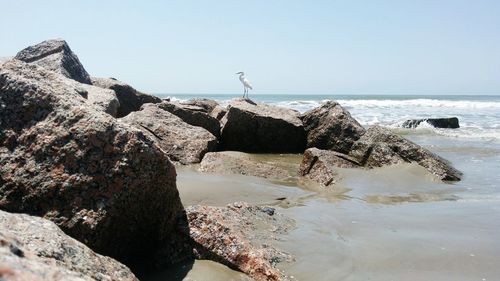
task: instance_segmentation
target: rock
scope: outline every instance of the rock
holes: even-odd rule
[[[304,153],[303,160],[299,169],[299,174],[315,181],[325,186],[333,185],[340,177],[336,169],[339,168],[360,168],[361,166],[357,160],[347,155],[338,152],[327,150],[322,150],[315,148],[309,148]]]
[[[199,170],[203,172],[222,174],[238,174],[252,176],[284,181],[296,175],[296,167],[292,165],[292,167],[287,167],[285,163],[267,163],[258,159],[252,155],[240,152],[228,151],[224,151],[222,152],[213,152],[205,154],[200,166]]]
[[[223,107],[219,106],[217,106],[211,111],[210,116],[211,116],[215,118],[219,121],[221,121],[223,117],[224,117],[227,112],[227,109]]]
[[[131,112],[139,110],[143,104],[150,103],[160,103],[162,100],[158,97],[146,94],[138,91],[129,85],[113,78],[98,78],[92,77],[91,80],[93,85],[101,88],[113,90],[116,94],[120,105],[117,111],[117,117],[119,118],[123,117],[127,115]]]
[[[196,98],[186,101],[181,103],[181,104],[186,105],[195,106],[203,109],[204,111],[205,112],[210,114],[219,104],[214,100],[203,98]]]
[[[451,166],[448,161],[420,146],[379,126],[371,126],[359,140],[355,142],[349,154],[356,159],[363,165],[369,168],[378,167],[405,162],[415,162],[426,169],[433,174],[445,181],[457,181],[461,179],[462,173]]]
[[[297,152],[302,152],[305,147],[305,133],[299,113],[293,110],[264,104],[256,104],[249,100],[243,100],[233,100],[230,104],[227,112],[221,121],[222,125],[221,136],[221,146],[222,150],[232,150],[248,152],[266,153]]]
[[[108,257],[102,256],[97,254],[83,244],[68,236],[53,223],[44,219],[22,214],[13,214],[0,211],[0,279],[5,280],[123,280],[131,281],[138,280],[127,267]]]
[[[274,211],[272,215],[268,213],[271,208],[250,206],[245,203],[237,202],[224,207],[194,206],[187,207],[185,212],[186,228],[182,230],[189,239],[187,247],[190,247],[195,258],[202,259],[210,259],[226,265],[231,268],[240,270],[256,280],[287,280],[286,276],[274,267],[277,263],[292,260],[291,256],[277,249],[272,246],[282,235],[295,226],[294,221]]]
[[[347,154],[349,151],[353,143],[357,140],[364,134],[365,130],[355,119],[351,117],[350,113],[336,102],[332,101],[328,101],[321,106],[305,113],[302,118],[307,135],[307,148],[315,147],[321,149],[332,150]]]
[[[11,59],[13,58],[9,57],[0,57],[0,65],[10,60]]]
[[[69,78],[85,84],[91,84],[90,76],[89,75],[80,62],[78,58],[72,51],[66,41],[59,39],[52,40],[47,40],[33,46],[28,47],[20,51],[14,58],[29,63],[34,63],[47,69],[61,74]]]
[[[204,108],[196,105],[184,104],[173,102],[162,102],[159,107],[177,116],[190,125],[204,128],[212,134],[217,137],[220,135],[220,124],[218,120],[210,115]]]
[[[457,117],[452,117],[448,118],[438,118],[418,119],[406,120],[402,125],[403,128],[415,128],[419,126],[422,122],[426,122],[436,128],[459,128],[459,121]]]
[[[206,130],[200,127],[192,126],[186,123],[178,117],[160,108],[158,104],[144,104],[141,111],[132,112],[121,120],[121,121],[134,125],[143,131],[147,135],[156,142],[157,145],[165,151],[172,161],[177,161],[182,164],[199,163],[205,154],[205,153],[216,150],[217,146],[217,141],[216,137]]]
[[[26,64],[16,59],[2,65],[0,69],[0,209],[12,212],[20,212],[44,217],[53,221],[69,235],[84,243],[98,253],[113,257],[132,267],[136,261],[146,261],[161,239],[166,239],[171,232],[176,215],[182,208],[177,189],[175,168],[163,151],[141,132],[88,104],[79,91],[67,83],[69,79],[33,64]]]

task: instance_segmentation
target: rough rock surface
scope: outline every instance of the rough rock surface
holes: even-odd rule
[[[419,126],[422,122],[425,122],[431,125],[436,128],[459,128],[459,121],[457,117],[451,117],[449,118],[438,118],[418,119],[406,120],[402,125],[403,128],[415,128]]]
[[[248,152],[267,152],[271,153],[290,152],[302,152],[305,147],[305,131],[299,113],[293,110],[279,107],[262,104],[256,104],[249,100],[240,100],[232,100],[229,106],[228,111],[222,119],[221,142],[221,148],[224,150],[232,150]]]
[[[325,186],[328,186],[335,183],[339,179],[339,175],[336,170],[336,168],[357,168],[361,167],[356,159],[344,154],[338,152],[327,150],[322,150],[315,148],[309,148],[304,153],[303,159],[299,169],[299,173],[301,176],[305,176]]]
[[[165,151],[172,161],[176,161],[182,164],[199,163],[205,154],[205,153],[216,150],[217,146],[217,138],[203,128],[189,125],[178,117],[160,108],[158,104],[145,104],[140,111],[133,112],[122,119],[122,121],[136,126],[157,143],[157,145]]]
[[[189,105],[198,107],[203,109],[206,113],[210,113],[218,106],[219,106],[218,102],[214,100],[203,98],[196,98],[180,103],[184,105]]]
[[[420,146],[379,126],[371,126],[359,140],[355,142],[349,154],[356,159],[363,165],[369,168],[378,167],[405,162],[415,162],[425,168],[431,173],[443,180],[448,181],[457,181],[461,179],[462,173],[451,166],[448,161]]]
[[[58,39],[48,40],[32,46],[30,46],[20,51],[14,58],[29,63],[34,63],[47,69],[61,74],[80,83],[91,84],[90,76],[89,75],[80,62],[78,58],[72,51],[65,40]]]
[[[117,111],[116,117],[120,118],[125,116],[134,111],[138,111],[143,104],[150,103],[160,103],[162,100],[158,97],[146,94],[138,91],[129,85],[113,78],[98,78],[92,77],[91,80],[93,85],[101,88],[113,90],[116,94],[119,104]]]
[[[210,116],[211,116],[215,118],[220,121],[221,121],[223,117],[224,117],[227,112],[227,109],[221,106],[217,106],[211,111]]]
[[[146,259],[159,240],[167,237],[174,225],[176,215],[182,208],[175,182],[176,178],[175,168],[163,151],[141,132],[88,104],[79,91],[66,83],[68,79],[61,75],[33,64],[26,64],[16,59],[2,65],[0,69],[0,209],[12,212],[21,212],[44,217],[53,221],[69,235],[83,242],[98,253],[110,256],[127,263],[130,258]]]
[[[307,148],[315,147],[321,149],[334,150],[343,153],[348,153],[353,143],[363,135],[365,130],[355,119],[351,117],[350,113],[336,102],[332,101],[328,101],[319,107],[311,110],[305,113],[302,118],[307,135]]]
[[[199,170],[203,172],[222,174],[237,174],[260,177],[277,180],[286,180],[296,175],[290,171],[296,171],[296,167],[285,167],[285,163],[267,163],[258,159],[252,155],[240,152],[228,151],[222,152],[213,152],[205,154],[200,166]]]
[[[13,214],[0,211],[0,279],[5,280],[114,280],[132,281],[137,279],[127,267],[108,257],[102,256],[97,254],[83,244],[68,236],[53,223],[44,219],[22,214]]]
[[[190,125],[204,128],[216,137],[220,136],[220,123],[217,119],[213,117],[207,112],[205,108],[197,105],[184,104],[173,102],[162,102],[159,107],[177,116]]]
[[[188,237],[187,247],[191,248],[194,257],[200,259],[208,259],[216,261],[243,272],[257,280],[287,280],[286,276],[274,267],[277,263],[292,260],[291,256],[274,248],[271,244],[295,225],[294,221],[276,212],[274,208],[249,206],[245,203],[234,203],[225,207],[191,206],[186,208],[182,232]]]

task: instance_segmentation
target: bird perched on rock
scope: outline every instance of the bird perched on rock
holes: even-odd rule
[[[245,73],[243,72],[238,72],[235,74],[239,74],[239,79],[243,85],[244,87],[244,91],[243,98],[245,98],[245,94],[247,99],[248,97],[248,89],[253,89],[249,81],[245,76]]]

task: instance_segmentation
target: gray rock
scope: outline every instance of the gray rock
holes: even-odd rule
[[[102,256],[97,254],[83,244],[68,236],[53,223],[44,219],[22,214],[13,214],[0,211],[0,264],[2,264],[0,271],[0,277],[6,278],[5,280],[115,280],[138,280],[127,267],[108,257]]]
[[[47,69],[61,74],[80,83],[91,84],[90,76],[89,75],[80,62],[78,58],[72,51],[67,43],[61,39],[56,39],[52,40],[48,40],[32,46],[30,46],[20,51],[14,58],[29,63],[34,63]]]
[[[365,130],[355,119],[351,117],[350,113],[336,102],[332,101],[328,101],[319,107],[311,110],[305,113],[302,118],[307,135],[307,148],[315,147],[321,149],[334,150],[343,153],[348,153],[353,143],[357,140],[364,134]]]
[[[211,111],[210,116],[211,116],[215,118],[220,121],[221,121],[223,117],[224,117],[227,112],[227,109],[221,106],[217,106]]]
[[[221,121],[222,125],[221,136],[221,148],[224,150],[232,150],[248,152],[268,153],[293,152],[302,152],[305,147],[305,133],[303,125],[298,112],[293,110],[264,104],[257,104],[249,100],[234,100],[230,104],[227,112]]]
[[[190,125],[204,128],[218,138],[220,135],[220,123],[217,119],[213,117],[207,112],[205,108],[197,105],[184,104],[173,102],[167,102],[165,101],[158,105],[160,108],[173,114],[177,116]]]
[[[20,212],[44,217],[53,221],[69,235],[86,244],[96,252],[116,258],[130,266],[134,263],[131,258],[146,261],[161,239],[165,239],[171,233],[176,215],[182,208],[177,189],[175,168],[163,151],[141,132],[88,104],[86,99],[61,75],[33,64],[26,64],[16,59],[2,65],[0,69],[0,209],[12,212]]]
[[[219,106],[218,102],[214,100],[203,98],[196,98],[180,103],[184,105],[189,105],[198,107],[203,109],[206,113],[210,114],[217,106]]]
[[[459,121],[457,117],[451,117],[449,118],[436,118],[418,119],[406,120],[402,125],[403,128],[415,128],[419,126],[422,122],[425,122],[431,125],[436,128],[459,128]]]
[[[119,105],[116,116],[120,118],[125,116],[132,112],[140,110],[142,105],[148,103],[160,103],[162,100],[158,97],[146,94],[138,91],[129,85],[113,78],[98,78],[92,77],[91,80],[93,85],[101,88],[113,90],[116,94],[116,96],[119,101]]]
[[[136,126],[157,143],[156,144],[165,151],[172,161],[176,161],[184,164],[199,163],[205,154],[205,153],[216,150],[217,146],[217,139],[209,132],[201,127],[191,126],[178,117],[160,108],[160,104],[144,104],[141,111],[133,112],[122,119],[122,121]]]
[[[303,160],[299,168],[299,174],[315,181],[325,186],[334,185],[340,178],[337,168],[361,168],[360,163],[352,157],[338,152],[327,150],[322,150],[315,148],[309,148],[304,153]]]
[[[414,143],[379,126],[371,126],[359,140],[355,142],[349,154],[356,159],[363,165],[369,168],[378,167],[405,162],[415,162],[442,180],[447,181],[457,181],[461,179],[462,173],[451,166],[448,161]]]

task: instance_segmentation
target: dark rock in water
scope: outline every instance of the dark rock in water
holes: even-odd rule
[[[12,212],[20,212],[44,217],[53,221],[69,235],[84,243],[98,253],[110,256],[131,265],[136,261],[146,261],[161,239],[168,237],[174,225],[175,217],[182,209],[176,185],[176,170],[165,153],[140,131],[112,117],[91,104],[67,81],[73,81],[34,64],[26,64],[16,59],[0,66],[0,183],[0,209]]]
[[[89,75],[80,62],[78,58],[72,51],[66,41],[59,39],[52,40],[48,40],[21,50],[14,58],[29,63],[34,63],[47,69],[61,74],[80,83],[91,84],[90,76]]]
[[[349,155],[355,158],[364,166],[369,168],[378,167],[405,162],[415,162],[426,169],[431,173],[443,180],[448,181],[457,181],[461,179],[462,173],[451,166],[448,161],[420,146],[379,126],[371,126],[359,140],[355,142]]]
[[[365,130],[355,119],[351,117],[350,113],[336,102],[332,101],[329,101],[321,106],[305,113],[302,118],[307,135],[307,148],[315,147],[321,149],[334,150],[343,153],[348,153],[353,143],[357,140],[364,134]]]
[[[205,108],[197,105],[184,104],[172,102],[162,102],[159,106],[164,110],[169,112],[177,116],[187,123],[191,125],[201,127],[205,129],[214,135],[214,136],[219,137],[220,133],[220,125],[219,121],[208,113]]]
[[[457,117],[451,117],[449,118],[438,118],[418,119],[408,120],[403,123],[402,126],[404,128],[415,128],[419,126],[422,122],[426,122],[436,128],[459,128],[459,121]]]
[[[158,104],[145,104],[140,111],[133,112],[122,119],[122,121],[136,126],[157,143],[157,145],[165,151],[172,161],[177,161],[182,164],[199,163],[205,154],[205,153],[216,150],[217,146],[217,138],[203,128],[190,125],[186,123],[178,117],[160,108]]]
[[[334,183],[341,178],[335,168],[357,168],[361,167],[358,161],[352,157],[338,152],[327,150],[322,150],[315,148],[309,148],[304,153],[303,160],[299,169],[299,174],[315,181],[325,186],[328,186]]]
[[[240,270],[256,280],[286,280],[286,278],[279,270],[274,267],[277,263],[292,260],[290,255],[278,250],[271,245],[295,225],[294,221],[274,211],[272,216],[262,207],[249,206],[245,203],[237,202],[224,207],[192,206],[186,208],[184,220],[187,220],[187,227],[180,230],[185,233],[187,239],[185,247],[190,250],[196,259],[210,259],[226,265],[234,269]]]
[[[271,153],[290,152],[302,152],[305,147],[305,131],[299,113],[293,110],[279,107],[262,104],[256,104],[247,100],[234,100],[230,104],[227,112],[221,121],[223,127],[221,131],[221,148],[224,150],[232,150],[248,152],[267,152]]]
[[[114,90],[119,101],[120,105],[118,108],[116,117],[120,118],[126,116],[131,112],[139,110],[143,104],[150,103],[160,103],[162,100],[158,97],[146,94],[138,91],[129,85],[113,78],[98,78],[92,77],[91,80],[93,85],[103,88],[108,89]]]
[[[22,214],[13,214],[0,211],[0,279],[5,280],[117,280],[131,281],[138,280],[127,267],[108,257],[99,255],[81,243],[68,236],[53,223],[44,219]]]

